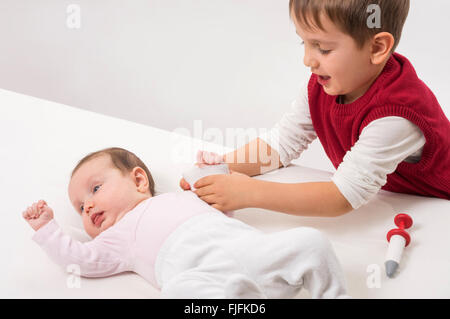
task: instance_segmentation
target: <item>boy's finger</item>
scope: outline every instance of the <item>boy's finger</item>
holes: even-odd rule
[[[34,218],[39,216],[39,210],[37,206],[37,203],[34,203],[32,206],[32,214],[31,214]]]
[[[224,157],[223,155],[215,154],[215,156],[214,160],[216,164],[219,164],[224,162]]]
[[[248,176],[244,174],[239,172],[230,170],[230,174],[235,175],[237,175]]]
[[[47,205],[45,201],[43,200],[39,200],[38,203],[38,207],[41,208],[45,206],[46,205]]]
[[[197,159],[197,163],[202,163],[203,161],[203,152],[202,150],[198,150],[196,158]]]
[[[208,186],[204,186],[204,187],[197,189],[193,192],[198,196],[201,197],[211,195],[212,195],[215,193],[212,191],[212,187]]]
[[[215,164],[219,164],[223,162],[223,156],[213,152],[207,152],[204,158],[206,157],[205,161],[209,164],[211,165]]]
[[[206,152],[206,154],[205,152],[203,156],[204,162],[206,162],[208,164],[213,164],[214,162],[214,157],[212,153],[210,152]]]
[[[207,176],[200,179],[198,181],[194,183],[194,187],[197,189],[204,187],[213,183],[214,179],[214,175],[209,175],[211,176]]]
[[[216,198],[214,194],[209,195],[201,196],[200,199],[201,199],[207,203],[210,204],[216,204]]]
[[[31,219],[33,217],[32,215],[32,211],[30,207],[28,207],[26,211],[24,213],[25,218],[27,219]]]
[[[189,184],[188,184],[184,178],[183,177],[180,181],[180,187],[184,190],[190,190],[191,188]]]

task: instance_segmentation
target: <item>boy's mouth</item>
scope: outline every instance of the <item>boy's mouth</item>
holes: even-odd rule
[[[318,76],[317,80],[319,84],[324,85],[329,81],[331,77],[330,76],[326,76],[318,75]]]

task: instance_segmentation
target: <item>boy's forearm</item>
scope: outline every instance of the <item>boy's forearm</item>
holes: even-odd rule
[[[280,183],[257,180],[252,180],[252,185],[249,191],[252,195],[249,200],[248,206],[262,208],[294,215],[302,216],[321,217],[336,217],[344,214],[352,210],[352,207],[333,182],[315,182],[290,184],[286,183]]]
[[[245,174],[249,176],[254,176],[262,174],[281,167],[281,165],[279,154],[261,139],[258,138],[251,141],[247,144],[225,155],[225,161],[231,170]]]

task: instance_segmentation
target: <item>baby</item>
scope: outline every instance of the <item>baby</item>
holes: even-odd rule
[[[73,170],[68,189],[70,201],[82,219],[85,230],[93,239],[85,243],[77,241],[64,234],[54,219],[53,210],[42,199],[23,212],[23,216],[34,230],[33,240],[43,248],[53,261],[63,266],[79,264],[82,277],[103,277],[131,270],[140,275],[161,290],[161,298],[293,298],[304,286],[314,298],[338,298],[347,297],[342,271],[329,241],[317,230],[304,227],[266,234],[236,219],[228,217],[203,201],[190,191],[166,193],[155,196],[155,185],[149,170],[135,154],[120,148],[108,148],[90,154],[81,160]]]

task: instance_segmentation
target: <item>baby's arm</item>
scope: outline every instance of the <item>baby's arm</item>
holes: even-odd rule
[[[82,276],[91,277],[103,277],[130,270],[127,262],[114,250],[110,246],[114,245],[114,241],[110,241],[109,245],[98,239],[83,243],[73,239],[69,236],[64,234],[59,226],[53,218],[53,210],[43,201],[39,201],[27,209],[22,215],[36,232],[33,236],[33,240],[40,245],[53,261],[65,268],[69,265],[78,265]]]

